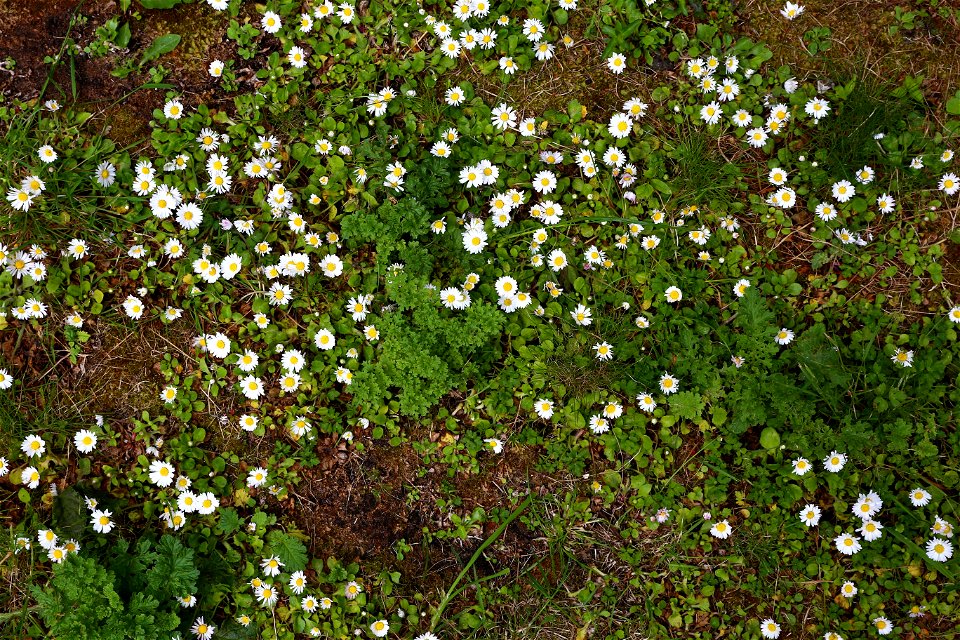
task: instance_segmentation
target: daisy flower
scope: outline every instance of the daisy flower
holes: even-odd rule
[[[445,92],[445,100],[448,105],[453,106],[459,106],[465,99],[464,93],[460,86],[456,86],[449,89]]]
[[[890,213],[895,210],[896,202],[894,198],[888,194],[885,193],[877,198],[877,205],[881,213]]]
[[[563,251],[559,249],[555,249],[547,256],[547,261],[552,271],[558,272],[567,266],[567,258]]]
[[[272,11],[266,11],[261,21],[261,26],[264,32],[274,34],[278,32],[282,25],[281,19],[279,15]]]
[[[607,67],[615,74],[621,74],[626,67],[626,57],[622,54],[618,53],[614,53],[606,60]]]
[[[27,457],[28,458],[33,458],[42,455],[46,450],[45,442],[40,436],[33,434],[29,434],[23,441],[20,448]]]
[[[592,323],[591,310],[584,305],[580,304],[574,310],[570,312],[571,317],[574,319],[575,323],[581,326],[588,326]]]
[[[304,68],[307,64],[307,58],[304,49],[298,46],[293,46],[288,53],[288,60],[293,68]]]
[[[916,488],[910,492],[910,501],[914,507],[922,507],[928,505],[932,497],[929,492],[921,488]]]
[[[938,184],[938,188],[943,191],[948,195],[955,195],[959,189],[960,191],[960,179],[954,173],[947,173],[942,176]]]
[[[613,355],[613,348],[608,342],[601,342],[594,345],[593,348],[595,350],[597,360],[606,361],[612,359]]]
[[[873,520],[865,520],[860,528],[858,528],[858,532],[863,536],[864,540],[870,542],[879,539],[882,535],[883,526],[879,523]]]
[[[27,211],[32,204],[35,196],[24,189],[12,188],[7,193],[6,198],[8,202],[15,210],[22,211]]]
[[[160,487],[167,487],[171,485],[175,479],[174,466],[167,462],[159,460],[154,460],[149,466],[149,477],[150,481]]]
[[[540,418],[548,420],[553,416],[554,410],[554,402],[547,399],[539,399],[535,402],[534,407],[535,411]]]
[[[260,467],[253,469],[248,473],[247,486],[251,488],[257,488],[263,486],[267,481],[268,475],[266,469]]]
[[[727,519],[714,524],[710,530],[710,534],[715,537],[721,539],[725,539],[729,537],[732,530]]]
[[[893,626],[890,620],[883,616],[878,617],[873,619],[873,623],[876,628],[879,635],[886,635],[890,634],[893,630]]]
[[[545,31],[545,28],[541,20],[531,18],[524,21],[522,33],[531,41],[535,43],[541,40]]]
[[[58,155],[51,145],[42,145],[38,150],[38,155],[40,160],[45,163],[51,163],[58,159]]]
[[[500,454],[503,449],[503,442],[496,438],[490,438],[488,439],[484,439],[484,442],[491,451],[496,454]]]
[[[344,590],[344,596],[349,600],[354,600],[363,590],[360,584],[355,581],[350,581],[345,585]]]
[[[92,452],[95,448],[97,443],[97,438],[96,434],[88,430],[79,430],[74,437],[74,444],[78,451],[85,454]]]
[[[807,504],[801,511],[799,515],[800,519],[808,528],[815,526],[819,523],[821,516],[821,512],[820,508],[812,504]]]
[[[932,560],[939,562],[944,562],[952,558],[953,550],[951,542],[945,539],[934,537],[926,544],[926,555]]]
[[[740,279],[734,286],[733,291],[737,298],[742,298],[751,285],[750,281],[746,279]]]
[[[774,640],[780,636],[781,628],[773,619],[769,619],[762,620],[760,627],[762,636],[771,640]]]
[[[791,2],[787,1],[785,5],[780,12],[787,20],[792,20],[799,16],[804,12],[805,8],[804,6]]]
[[[906,351],[898,347],[895,352],[891,356],[891,360],[895,363],[905,368],[912,367],[914,352],[911,350]]]
[[[502,131],[510,128],[514,128],[517,123],[515,111],[505,103],[500,103],[491,113],[491,120],[494,127]]]
[[[608,131],[613,138],[621,139],[626,137],[631,133],[633,124],[630,116],[623,113],[615,113],[611,118],[608,125]]]
[[[793,473],[799,476],[802,476],[811,470],[812,466],[809,461],[805,458],[802,457],[797,459],[792,462],[793,468]]]
[[[875,176],[875,172],[872,168],[868,166],[864,166],[856,173],[855,178],[858,183],[866,185],[872,182]]]
[[[112,513],[108,510],[104,510],[94,509],[91,514],[91,523],[96,532],[104,534],[108,534],[115,525],[111,519]]]
[[[856,191],[852,184],[848,181],[842,180],[832,184],[832,192],[833,196],[838,202],[845,203],[849,201],[855,195]]]
[[[786,345],[790,343],[794,338],[794,333],[790,330],[786,328],[781,328],[776,335],[775,338],[776,343],[782,345]]]
[[[659,385],[662,392],[667,395],[677,392],[679,389],[679,382],[677,378],[665,372],[661,377],[659,381]]]
[[[844,555],[853,555],[860,551],[862,547],[859,538],[850,534],[845,533],[836,537],[834,540],[837,550]]]
[[[844,466],[847,460],[846,455],[832,450],[831,454],[826,457],[823,462],[826,470],[835,473],[840,471]]]
[[[750,146],[757,148],[763,147],[768,138],[768,135],[764,129],[760,128],[754,128],[746,131],[746,137]]]
[[[830,110],[829,102],[819,97],[810,100],[805,105],[805,113],[818,121],[827,115]]]
[[[191,632],[200,640],[210,640],[216,629],[215,625],[208,624],[205,622],[203,617],[199,617],[195,621],[191,628]]]
[[[165,105],[163,111],[166,118],[175,120],[179,120],[183,114],[183,104],[178,100],[170,100]]]
[[[266,575],[270,577],[277,576],[280,572],[284,565],[277,556],[271,556],[261,561],[261,567]]]
[[[640,393],[636,398],[640,409],[647,413],[652,413],[657,406],[657,404],[651,395],[647,393]]]
[[[26,486],[31,489],[36,489],[39,485],[40,479],[40,475],[38,470],[30,465],[21,470],[21,484]]]
[[[718,102],[711,102],[700,109],[700,117],[706,124],[711,125],[716,124],[719,120],[722,113]]]

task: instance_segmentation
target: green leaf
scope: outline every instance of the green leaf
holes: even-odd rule
[[[287,572],[293,572],[302,570],[306,567],[308,559],[306,547],[300,540],[290,535],[277,530],[273,530],[267,536],[267,541],[272,554],[278,556],[283,563]]]
[[[579,122],[582,118],[583,114],[582,110],[582,106],[576,99],[569,101],[567,111],[570,118],[571,123]]]
[[[694,420],[699,419],[706,404],[700,394],[690,391],[680,392],[670,397],[669,402],[671,413],[688,420]]]
[[[169,9],[183,2],[183,0],[139,0],[140,4],[146,9]]]
[[[709,45],[714,36],[716,35],[717,27],[709,24],[702,23],[697,25],[696,34],[697,39],[703,43]]]
[[[711,413],[714,426],[722,426],[726,422],[727,416],[727,412],[724,408],[719,406],[712,407]]]
[[[960,115],[960,89],[955,94],[953,98],[949,99],[946,104],[946,109],[949,114],[954,115]]]
[[[130,41],[131,37],[131,31],[129,23],[123,23],[118,30],[113,42],[119,47],[126,48]]]
[[[146,559],[153,565],[147,574],[147,582],[149,590],[161,600],[178,597],[184,594],[190,594],[196,592],[196,582],[199,576],[199,570],[195,567],[193,550],[183,546],[179,540],[170,535],[163,535],[156,547],[156,551],[147,555]]]
[[[240,519],[236,510],[232,508],[223,508],[219,510],[220,518],[216,527],[216,532],[220,535],[228,535],[238,530],[240,526]]]
[[[670,195],[673,193],[671,187],[665,182],[659,179],[653,178],[650,180],[650,184],[659,192],[665,195]]]
[[[221,627],[217,628],[215,637],[221,640],[245,640],[252,639],[257,637],[257,631],[254,625],[243,626],[232,619],[226,619]]]
[[[88,520],[87,509],[82,496],[72,487],[68,487],[57,495],[53,505],[53,521],[55,529],[64,537],[81,538]]]
[[[776,429],[769,427],[765,427],[761,433],[760,438],[760,443],[765,449],[772,450],[780,446],[780,436]]]
[[[161,56],[174,50],[181,41],[181,36],[178,34],[166,34],[156,38],[149,47],[145,50],[139,65],[143,65]]]

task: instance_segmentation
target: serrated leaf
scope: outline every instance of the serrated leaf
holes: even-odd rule
[[[219,510],[220,518],[216,527],[217,533],[221,535],[229,535],[239,529],[240,525],[240,519],[235,509],[229,508],[223,508]]]
[[[55,529],[64,537],[80,538],[83,534],[88,519],[87,514],[87,509],[82,496],[72,487],[68,487],[57,495],[53,505],[53,521]]]
[[[162,601],[166,598],[173,598],[196,592],[196,582],[199,576],[199,572],[195,565],[193,550],[183,546],[178,539],[165,534],[156,545],[155,551],[149,556],[153,566],[148,570],[147,582],[150,592],[158,596],[158,600]]]
[[[699,419],[705,406],[705,403],[701,395],[691,391],[684,391],[671,396],[669,402],[671,413],[688,420],[695,420]]]
[[[286,533],[276,530],[272,530],[267,536],[267,541],[272,555],[278,556],[285,566],[285,571],[292,572],[302,570],[306,567],[308,559],[307,550],[304,544],[298,539]]]

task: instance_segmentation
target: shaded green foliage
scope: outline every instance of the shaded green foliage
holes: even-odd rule
[[[72,554],[61,564],[55,567],[52,579],[44,590],[34,586],[32,591],[40,607],[41,615],[55,637],[97,640],[129,639],[152,640],[175,629],[181,623],[177,612],[177,598],[193,593],[196,589],[199,572],[194,563],[194,553],[172,536],[163,536],[157,543],[142,540],[131,554],[127,541],[120,540],[116,543],[105,566],[93,558]]]
[[[504,321],[503,314],[493,305],[475,301],[465,310],[454,314],[441,308],[436,291],[425,286],[427,282],[401,271],[388,277],[387,295],[396,309],[383,313],[379,324],[381,349],[376,360],[364,362],[354,379],[351,389],[357,406],[376,406],[389,398],[395,389],[401,412],[407,415],[421,416],[447,392],[483,375],[496,360],[495,340],[499,335]]]

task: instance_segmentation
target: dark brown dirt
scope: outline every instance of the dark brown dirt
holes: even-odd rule
[[[47,68],[43,61],[46,56],[56,55],[68,30],[71,16],[79,3],[78,0],[36,0],[26,3],[16,0],[0,0],[0,61],[11,58],[17,63],[12,73],[0,71],[0,93],[6,97],[25,99],[36,97],[47,78]],[[65,69],[53,79],[63,85],[69,85],[69,71]],[[49,97],[65,98],[67,96],[54,94]]]
[[[95,39],[95,29],[120,13],[114,0],[31,0],[28,4],[17,0],[0,0],[0,61],[10,58],[16,62],[13,71],[0,70],[0,92],[4,97],[28,101],[36,98],[55,99],[65,105],[73,103],[95,114],[94,122],[107,126],[107,135],[122,144],[131,144],[147,139],[153,110],[163,105],[166,91],[159,89],[136,89],[149,80],[148,68],[160,64],[173,71],[163,81],[172,84],[187,105],[204,103],[213,108],[221,102],[211,99],[218,81],[208,76],[207,65],[214,59],[228,60],[234,58],[234,44],[226,38],[226,23],[204,4],[182,5],[170,10],[140,11],[140,20],[126,14],[120,21],[130,23],[132,37],[127,49],[115,51],[95,59],[81,50]],[[157,36],[175,32],[183,37],[175,50],[121,80],[110,73],[127,60],[139,61],[144,51]],[[67,36],[78,46],[72,55],[66,52],[51,77],[49,65],[44,64],[45,57],[57,55]]]
[[[488,513],[507,504],[505,493],[515,490],[522,496],[526,491],[545,492],[557,482],[549,476],[530,472],[536,451],[515,451],[508,455],[485,459],[479,474],[459,473],[449,478],[444,464],[431,465],[421,477],[418,471],[424,466],[419,454],[409,446],[392,447],[380,441],[372,441],[358,433],[368,449],[362,454],[332,438],[322,439],[315,448],[322,463],[316,467],[297,470],[304,480],[293,492],[292,499],[284,506],[289,515],[310,538],[311,552],[318,557],[336,556],[342,560],[361,560],[367,566],[382,566],[400,569],[422,593],[449,583],[497,525],[489,520],[470,532],[466,540],[429,540],[424,537],[424,527],[434,531],[450,527],[451,513],[464,517],[480,506]],[[492,573],[505,566],[518,566],[539,544],[517,520],[476,566],[481,574]],[[401,562],[396,559],[395,545],[400,539],[413,548]],[[436,505],[439,498],[449,499],[459,497],[458,506],[442,510]]]

